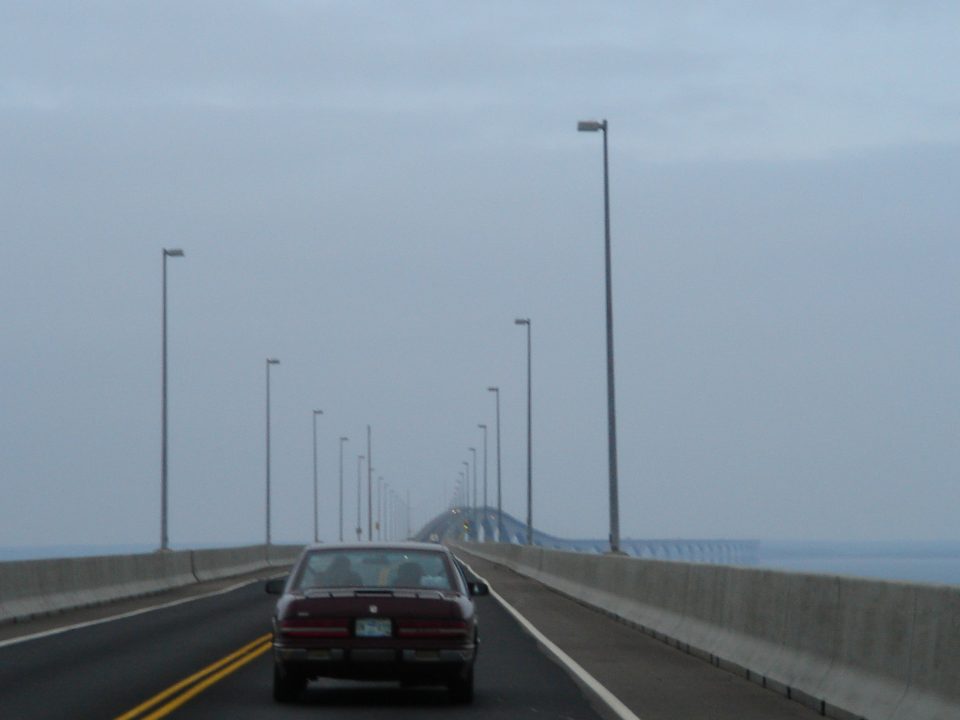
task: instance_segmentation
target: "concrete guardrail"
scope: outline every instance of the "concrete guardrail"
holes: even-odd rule
[[[268,549],[262,545],[248,547],[59,559],[28,560],[0,562],[0,623],[18,621],[41,615],[155,593],[203,581],[244,574],[269,567],[290,565],[303,548],[299,545],[273,545]]]
[[[458,547],[533,578],[561,592],[615,616],[668,643],[775,690],[832,717],[877,720],[957,720],[960,716],[960,588],[749,568],[591,555],[516,545],[470,543]]]

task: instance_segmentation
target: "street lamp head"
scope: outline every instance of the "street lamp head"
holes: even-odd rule
[[[487,425],[482,423],[477,425],[478,428],[486,430],[487,429]]]
[[[518,325],[529,325],[530,323],[530,319],[528,318],[519,318],[515,320],[515,324]]]
[[[499,387],[493,386],[489,387],[486,389],[491,392],[499,392]]]
[[[341,436],[339,439],[341,443],[349,440],[349,438],[345,436]]]
[[[318,409],[314,409],[313,412],[314,415],[321,415],[323,414],[323,410]]]
[[[181,249],[166,249],[166,247],[163,251],[165,256],[172,257],[183,257],[185,252]]]
[[[606,131],[606,120],[600,121],[594,121],[579,121],[577,127],[578,131],[585,132]]]
[[[271,358],[267,358],[266,363],[269,365],[275,365],[280,364],[280,360],[279,359]]]
[[[472,447],[469,447],[468,450],[472,452],[476,452],[476,448]]]

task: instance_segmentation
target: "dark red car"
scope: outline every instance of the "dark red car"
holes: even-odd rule
[[[468,582],[454,557],[444,546],[422,543],[315,545],[305,548],[288,577],[267,582],[267,592],[281,594],[273,617],[274,699],[283,702],[294,701],[310,679],[321,677],[399,681],[407,685],[446,684],[455,702],[472,702],[474,669],[478,643],[477,617],[472,596],[488,594],[488,587],[480,582]]]

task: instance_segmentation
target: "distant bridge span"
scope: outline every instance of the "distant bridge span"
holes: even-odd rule
[[[720,564],[753,564],[757,560],[759,543],[755,540],[713,539],[637,539],[623,538],[620,543],[621,549],[629,555],[641,558]],[[455,507],[429,520],[413,538],[425,541],[435,535],[440,540],[494,541],[497,537],[495,508],[476,508]],[[558,538],[533,528],[533,545],[546,548],[601,554],[609,551],[609,542],[605,540],[587,540]],[[526,544],[526,524],[507,513],[503,513],[503,536],[499,541],[514,544]]]

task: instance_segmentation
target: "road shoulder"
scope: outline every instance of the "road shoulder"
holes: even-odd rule
[[[34,617],[24,620],[0,624],[0,644],[6,644],[42,634],[49,634],[95,623],[102,622],[140,612],[144,612],[182,602],[186,602],[226,591],[237,586],[261,581],[285,573],[288,568],[280,567],[270,567],[249,573],[215,580],[200,582],[147,595],[108,602]]]
[[[546,636],[581,666],[642,720],[811,720],[820,715],[786,698],[659,641],[608,615],[584,605],[510,569],[458,549],[457,553],[481,576],[487,579],[501,596]]]

